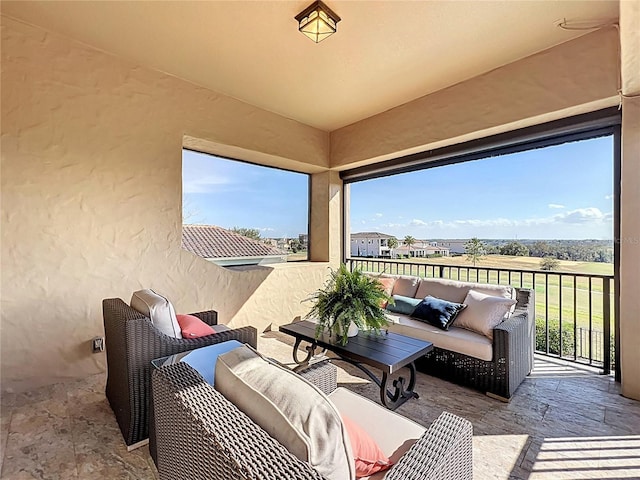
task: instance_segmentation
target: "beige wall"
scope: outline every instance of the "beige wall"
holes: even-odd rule
[[[203,139],[210,149],[221,145],[254,161],[312,172],[324,171],[328,162],[328,134],[157,72],[151,71],[33,27],[2,18],[2,268],[1,369],[3,389],[21,389],[67,377],[85,376],[105,369],[105,356],[91,354],[89,340],[102,332],[101,299],[119,296],[127,301],[134,290],[149,286],[169,296],[180,312],[217,308],[223,321],[235,325],[253,324],[261,331],[271,323],[287,323],[310,308],[300,301],[321,285],[327,272],[327,263],[287,265],[238,271],[221,268],[180,249],[181,155],[183,135]],[[311,230],[328,231],[329,216],[321,215]],[[322,179],[314,182],[321,196],[335,186]],[[329,241],[329,235],[317,235],[319,242]]]
[[[620,302],[620,331],[622,387],[623,395],[640,400],[640,321],[640,296],[637,289],[640,284],[640,1],[631,1],[627,0],[620,3],[621,65],[622,92],[626,97],[623,101],[621,187]]]
[[[335,131],[331,133],[331,166],[338,168],[351,167],[436,148],[594,110],[617,104],[617,30],[609,28],[573,40],[453,86]]]

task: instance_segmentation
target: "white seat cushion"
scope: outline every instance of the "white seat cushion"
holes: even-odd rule
[[[215,388],[299,459],[307,462],[327,480],[342,480],[355,479],[355,465],[348,436],[337,409],[325,394],[316,387],[291,371],[265,359],[246,345],[219,356],[215,368]]]
[[[426,429],[420,425],[360,395],[340,386],[330,394],[329,398],[341,414],[349,418],[363,429],[377,444],[386,456],[395,464],[401,457],[424,433]],[[374,480],[383,478],[387,472],[383,471],[366,478]]]
[[[388,327],[389,331],[424,340],[433,343],[433,345],[442,349],[456,352],[471,356],[482,360],[491,361],[493,356],[492,340],[481,334],[462,328],[452,326],[446,331],[404,315],[392,314],[386,314],[390,322]]]
[[[466,296],[471,289],[488,295],[516,299],[516,292],[513,287],[506,285],[485,284],[459,281],[435,278],[423,278],[421,280],[414,298],[423,298],[429,295],[452,302],[459,303],[463,303]]]
[[[174,338],[182,338],[181,329],[176,316],[175,311],[170,301],[166,298],[149,289],[143,289],[133,293],[130,303],[132,308],[150,318],[154,327],[164,334]]]

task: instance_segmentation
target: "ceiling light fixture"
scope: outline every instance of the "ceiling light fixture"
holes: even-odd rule
[[[342,19],[321,1],[317,0],[305,9],[295,17],[299,24],[299,31],[312,40],[317,43],[327,38],[336,32],[337,28],[337,23]]]

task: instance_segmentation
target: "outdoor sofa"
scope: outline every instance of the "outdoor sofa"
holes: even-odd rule
[[[223,378],[219,368],[222,359],[241,350],[237,349],[217,358],[213,387],[188,363],[178,363],[161,367],[152,373],[153,406],[155,427],[152,442],[156,444],[156,463],[161,480],[200,480],[211,479],[240,480],[286,480],[328,479],[352,480],[355,474],[344,474],[342,461],[354,458],[333,456],[327,465],[327,453],[309,453],[309,458],[301,460],[294,448],[283,446],[292,440],[290,434],[285,434],[283,439],[273,430],[281,411],[273,411],[274,401],[278,409],[283,401],[298,408],[308,403],[310,410],[302,415],[308,439],[319,436],[317,448],[330,449],[331,454],[347,452],[349,442],[340,418],[347,414],[371,435],[394,463],[390,469],[364,478],[393,480],[442,479],[455,480],[472,479],[472,427],[471,422],[444,411],[428,429],[344,388],[336,388],[336,367],[328,362],[320,362],[295,373],[276,364],[277,380],[269,379],[262,390],[245,377],[239,381],[234,377],[223,381],[228,385],[222,389]],[[335,422],[315,417],[322,411],[333,411],[343,433],[336,433]],[[266,389],[288,389],[263,403]],[[290,416],[285,419],[285,425],[296,422]],[[261,370],[253,373],[262,378]],[[263,417],[260,425],[256,416]],[[239,370],[251,370],[241,366]]]
[[[390,294],[422,299],[428,296],[462,304],[471,290],[483,295],[511,299],[515,302],[506,316],[484,334],[457,325],[456,319],[447,331],[405,314],[390,311],[387,315],[390,321],[389,330],[398,333],[432,342],[435,350],[415,363],[419,371],[475,388],[503,401],[508,401],[524,379],[532,371],[535,335],[534,296],[533,290],[508,286],[457,281],[445,279],[382,274],[376,276]],[[475,313],[472,309],[478,308],[476,304],[467,306],[467,311],[462,311],[459,316]],[[388,304],[387,309],[397,309]]]

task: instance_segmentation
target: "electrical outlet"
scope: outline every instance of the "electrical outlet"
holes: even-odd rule
[[[99,353],[103,351],[104,351],[104,337],[99,336],[92,338],[92,352],[95,353]]]

